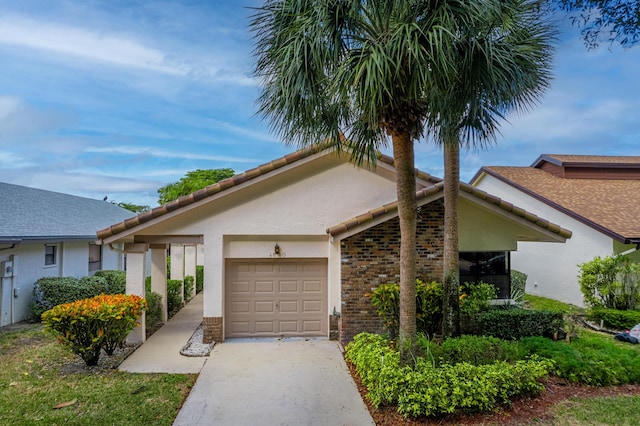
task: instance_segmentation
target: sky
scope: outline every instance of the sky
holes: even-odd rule
[[[157,206],[157,189],[197,169],[231,168],[240,173],[295,150],[269,132],[268,123],[256,114],[256,100],[261,90],[254,74],[253,40],[247,28],[252,7],[262,3],[256,0],[125,0],[0,0],[0,181],[98,199],[152,206]],[[596,50],[586,50],[578,31],[567,18],[557,18],[559,33],[554,62],[554,80],[538,105],[526,114],[509,116],[496,143],[484,149],[461,152],[461,180],[469,181],[481,166],[496,165],[528,166],[543,154],[640,155],[640,46],[626,49],[604,43]],[[426,139],[415,146],[417,168],[437,176],[443,176],[442,150]]]

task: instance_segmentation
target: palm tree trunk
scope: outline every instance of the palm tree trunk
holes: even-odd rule
[[[416,339],[416,212],[417,208],[413,141],[408,133],[399,134],[393,133],[392,138],[398,202],[398,212],[400,231],[400,304],[399,333],[399,346],[402,365],[406,365],[412,358],[412,352]]]
[[[444,156],[444,246],[443,273],[443,288],[444,292],[443,303],[443,316],[442,333],[445,338],[458,336],[460,332],[459,287],[459,252],[458,229],[458,206],[459,184],[459,143],[457,139],[452,138],[443,144]]]

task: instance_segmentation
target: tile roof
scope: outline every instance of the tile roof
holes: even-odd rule
[[[0,182],[0,239],[7,240],[16,239],[95,239],[96,230],[118,221],[131,217],[134,213],[109,202]]]
[[[638,211],[640,204],[640,180],[630,179],[621,180],[613,179],[564,179],[536,168],[526,167],[487,166],[482,168],[480,172],[485,172],[503,181],[620,241],[640,239],[640,215]],[[572,158],[583,156],[568,156]],[[634,157],[637,162],[640,157]]]
[[[524,219],[564,238],[571,238],[572,232],[563,228],[499,198],[472,186],[461,182],[459,190],[465,192],[481,200],[498,207],[507,212]],[[385,215],[397,212],[398,204],[396,201],[362,214],[342,223],[327,229],[328,234],[335,236],[361,225],[371,222],[376,218]],[[441,181],[417,191],[416,196],[419,205],[422,205],[421,201],[443,192],[444,183]]]
[[[176,210],[244,183],[282,168],[318,153],[326,149],[326,145],[314,145],[302,149],[232,177],[206,187],[189,195],[183,196],[162,206],[157,207],[133,217],[98,231],[97,235],[99,239],[104,239],[142,224]],[[417,177],[433,184],[442,180],[417,170]],[[393,165],[393,158],[383,154],[379,154],[378,161],[386,164]]]

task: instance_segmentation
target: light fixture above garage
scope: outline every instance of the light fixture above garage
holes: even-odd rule
[[[270,255],[270,257],[286,257],[286,253],[284,253],[276,241],[273,251]]]

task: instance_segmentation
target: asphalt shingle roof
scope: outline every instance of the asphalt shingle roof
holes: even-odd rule
[[[39,239],[62,238],[95,238],[96,231],[116,222],[122,221],[135,215],[134,213],[109,202],[49,191],[0,182],[0,239]]]
[[[640,180],[632,179],[569,179],[561,178],[537,168],[525,167],[487,166],[481,170],[517,188],[611,236],[620,240],[636,239],[640,238]],[[633,164],[631,157],[623,157],[624,163]],[[605,158],[610,162],[612,157],[596,157],[594,161]],[[556,156],[573,158],[586,156]],[[640,157],[634,157],[636,163],[640,163]]]

